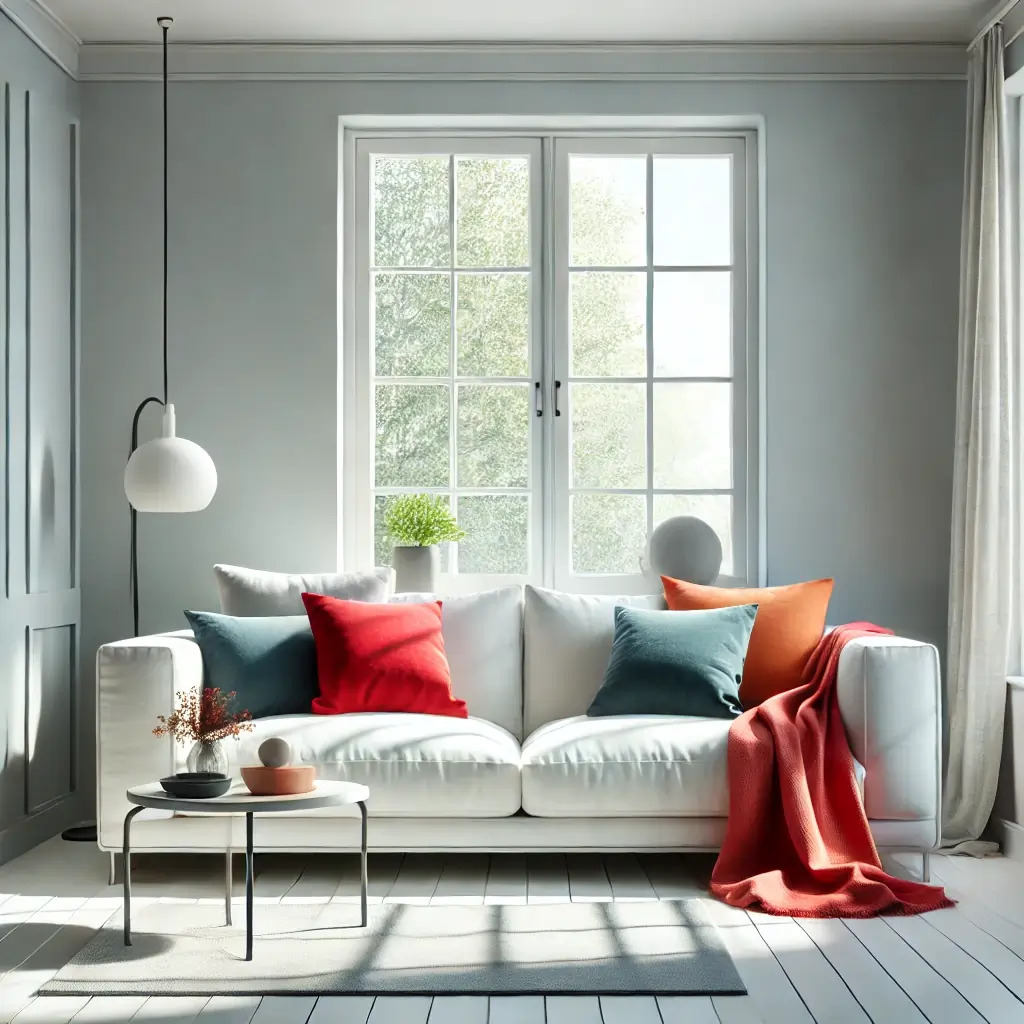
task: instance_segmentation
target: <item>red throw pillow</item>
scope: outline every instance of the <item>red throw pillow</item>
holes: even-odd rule
[[[384,604],[345,600],[305,592],[302,596],[316,645],[320,696],[312,701],[313,713],[327,715],[355,712],[405,712],[468,718],[465,702],[452,697],[450,671],[443,644],[441,603]]]

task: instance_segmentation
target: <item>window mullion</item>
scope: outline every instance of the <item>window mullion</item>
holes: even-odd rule
[[[649,538],[653,528],[654,444],[654,394],[653,379],[654,375],[653,326],[654,304],[654,261],[653,154],[648,153],[646,159],[646,275],[647,280],[646,299],[646,329],[645,334],[647,375],[646,384],[646,486],[647,492],[645,504],[646,514],[646,533]]]
[[[458,430],[458,411],[456,379],[457,365],[457,337],[456,322],[457,304],[456,247],[457,242],[455,210],[456,202],[456,166],[455,153],[449,155],[448,222],[449,244],[449,264],[450,284],[449,295],[450,311],[449,376],[450,439],[449,450],[449,491],[450,506],[453,514],[458,515],[457,472]],[[450,544],[448,548],[448,572],[453,575],[458,573],[458,544]]]

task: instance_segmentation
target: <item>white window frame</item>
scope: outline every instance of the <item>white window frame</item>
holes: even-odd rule
[[[733,574],[719,576],[720,585],[744,585],[757,579],[757,567],[747,554],[756,548],[756,535],[750,537],[748,527],[758,523],[748,491],[756,495],[756,476],[751,480],[750,465],[757,466],[756,431],[751,435],[749,418],[756,428],[757,390],[751,391],[747,380],[751,354],[750,291],[748,283],[751,250],[748,226],[749,197],[746,137],[709,138],[705,136],[556,138],[554,142],[554,345],[554,379],[559,382],[563,415],[554,419],[554,483],[551,502],[554,511],[553,584],[560,590],[585,593],[649,593],[653,582],[645,575],[572,573],[571,565],[571,387],[574,382],[644,384],[646,389],[646,485],[642,488],[619,489],[593,488],[595,493],[620,493],[646,496],[648,536],[653,526],[653,499],[656,494],[715,494],[715,489],[654,488],[653,446],[654,384],[715,382],[732,383],[732,429],[733,487],[720,490],[733,496]],[[646,191],[647,227],[645,265],[600,270],[645,270],[647,278],[646,346],[648,374],[644,377],[573,378],[570,373],[570,251],[569,166],[571,155],[646,155]],[[732,264],[718,267],[703,265],[659,267],[654,264],[654,218],[653,155],[729,156],[733,162],[732,231]],[[725,270],[732,273],[732,374],[728,377],[653,377],[653,280],[655,272],[703,272]]]
[[[354,301],[357,344],[353,353],[353,377],[345,394],[353,412],[346,435],[345,479],[348,486],[345,501],[346,518],[351,520],[352,562],[346,549],[345,564],[366,566],[374,549],[373,506],[373,390],[377,383],[418,386],[442,383],[450,388],[450,440],[457,439],[456,386],[477,384],[528,383],[541,379],[543,354],[541,264],[543,246],[540,197],[542,168],[541,142],[535,138],[510,137],[477,139],[463,137],[423,136],[416,137],[359,139],[355,146],[355,214],[356,220]],[[447,377],[395,377],[378,380],[374,375],[372,343],[373,311],[370,304],[372,264],[372,201],[371,160],[374,155],[389,156],[486,156],[527,156],[530,160],[529,245],[530,267],[501,269],[530,271],[529,341],[527,375],[523,378],[485,377],[456,377],[455,358],[456,306],[455,274],[486,272],[493,268],[456,266],[454,244],[450,246],[449,268],[435,268],[451,274],[451,361]],[[527,575],[442,573],[446,591],[468,592],[539,578],[542,572],[543,494],[543,419],[530,414],[529,421],[528,467],[529,533],[527,540],[529,567]],[[381,487],[386,493],[474,494],[523,493],[501,488],[456,488],[455,445],[450,447],[449,487]],[[455,174],[449,174],[449,232],[454,242]],[[532,413],[534,398],[532,392],[528,401]]]
[[[537,132],[517,123],[515,130],[470,128],[346,129],[342,134],[339,213],[339,302],[340,509],[340,563],[349,570],[369,567],[373,560],[372,449],[374,439],[370,288],[370,154],[531,154],[530,243],[531,265],[530,334],[531,374],[540,387],[545,415],[531,419],[530,456],[530,576],[443,574],[440,590],[462,592],[524,581],[587,593],[644,593],[658,590],[657,580],[641,575],[569,574],[568,415],[554,418],[555,380],[561,381],[562,411],[568,408],[568,153],[589,151],[604,154],[650,152],[728,152],[734,157],[733,256],[733,576],[719,578],[721,585],[756,585],[764,581],[761,459],[763,455],[760,342],[761,231],[759,201],[760,171],[756,130],[554,130],[546,125]],[[650,418],[648,413],[648,486],[651,481]],[[649,226],[647,273],[652,273]],[[653,327],[648,309],[648,348]],[[654,382],[646,379],[649,404]],[[408,488],[446,492],[450,488]]]

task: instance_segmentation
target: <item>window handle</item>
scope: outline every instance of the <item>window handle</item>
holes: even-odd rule
[[[537,381],[535,384],[535,415],[540,418],[543,414],[543,403],[541,382]]]
[[[555,379],[554,386],[554,414],[557,418],[561,416],[561,411],[559,407],[559,397],[561,386],[561,381]]]

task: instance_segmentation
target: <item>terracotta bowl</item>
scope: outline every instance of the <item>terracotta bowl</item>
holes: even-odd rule
[[[310,792],[315,788],[316,768],[312,765],[296,765],[281,767],[268,767],[260,765],[241,767],[241,774],[244,782],[251,794],[258,796],[277,796],[296,795]]]

